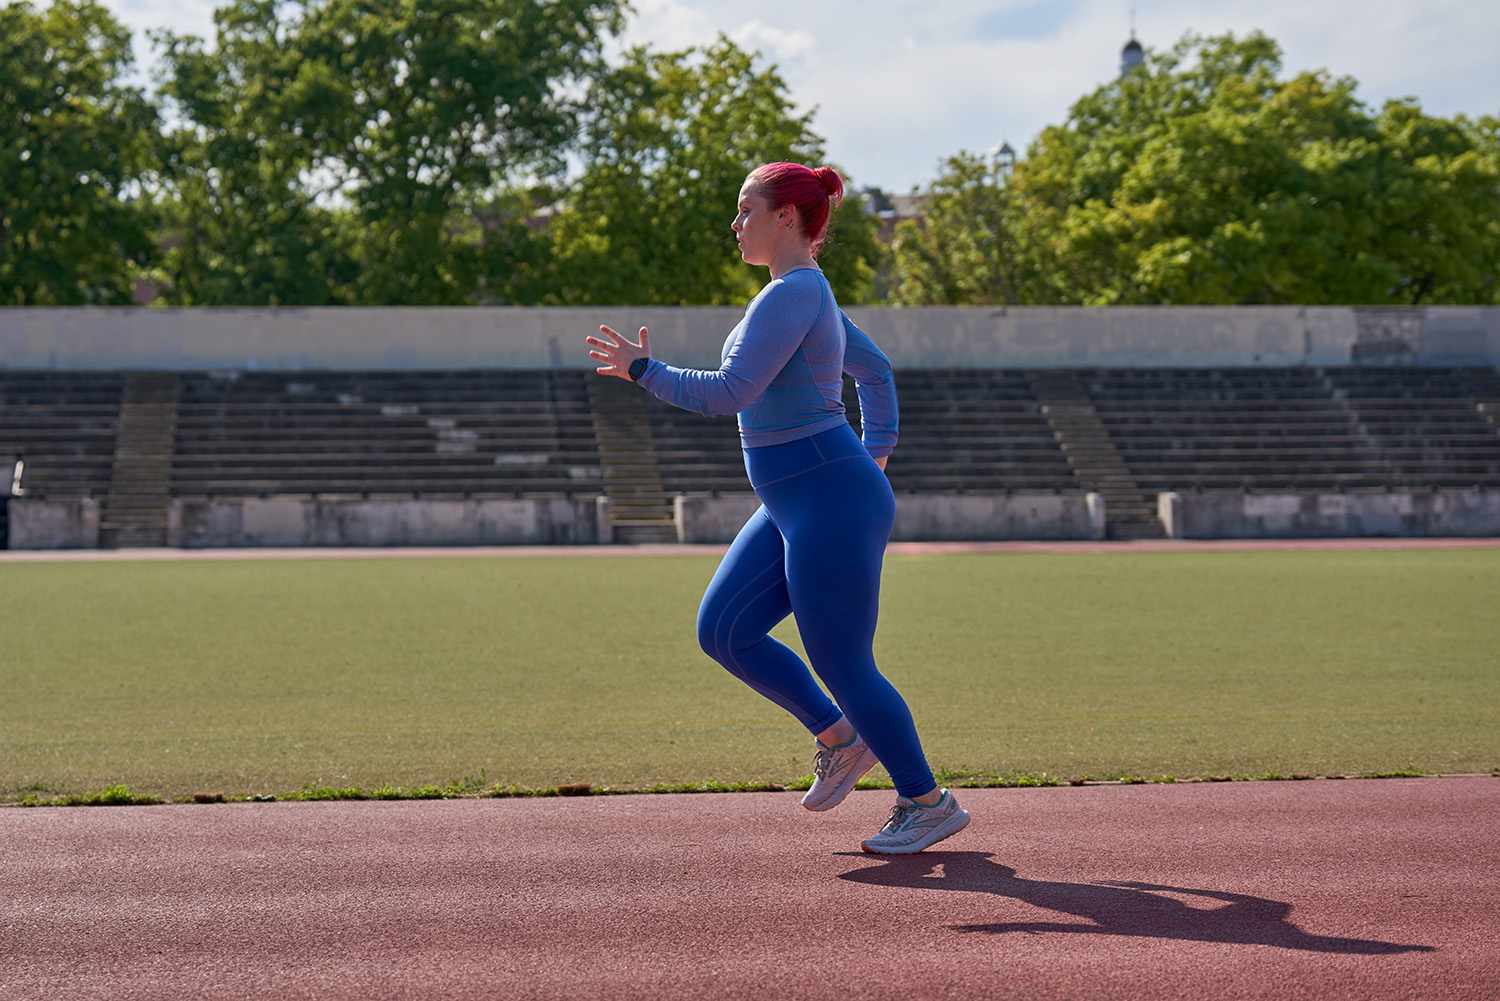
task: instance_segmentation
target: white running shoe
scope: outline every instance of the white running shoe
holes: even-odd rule
[[[842,802],[860,778],[878,763],[878,759],[857,733],[849,742],[829,748],[819,742],[814,762],[814,782],[801,801],[805,808],[812,811],[827,811]]]
[[[931,807],[924,807],[907,798],[898,796],[897,803],[885,825],[879,833],[863,841],[861,847],[866,852],[889,854],[917,853],[961,831],[969,824],[970,814],[960,807],[949,789],[944,788],[939,802]]]

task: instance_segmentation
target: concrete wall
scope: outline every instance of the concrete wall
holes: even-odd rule
[[[1097,494],[927,495],[898,494],[892,541],[943,541],[1103,539],[1105,526],[1103,501]],[[686,543],[728,543],[760,504],[756,495],[747,493],[714,497],[678,496],[674,502],[679,541]]]
[[[97,308],[0,308],[0,367],[55,369],[410,369],[475,367],[591,369],[582,339],[603,322],[632,336],[641,324],[650,327],[655,356],[686,367],[717,367],[722,343],[743,312],[739,307],[457,308],[346,308],[176,309],[101,307]],[[899,367],[953,367],[1337,365],[1354,362],[1412,364],[1500,364],[1500,308],[1395,309],[1330,307],[919,308],[851,307],[849,311]]]
[[[1416,537],[1500,536],[1500,490],[1441,490],[1430,492],[1375,494],[1325,494],[1163,493],[1158,495],[1158,513],[1169,537],[1189,539],[1244,538]]]
[[[92,498],[65,498],[35,499],[24,497],[10,497],[8,507],[10,549],[64,549],[97,548],[99,537],[99,502]]]
[[[674,515],[679,543],[694,544],[725,543],[732,541],[739,530],[760,505],[759,499],[753,492],[710,497],[678,495],[674,501]]]
[[[186,548],[257,546],[457,546],[531,544],[594,544],[598,539],[598,509],[594,499],[516,500],[512,499],[434,500],[359,500],[286,496],[263,498],[178,498],[170,502],[167,545]]]

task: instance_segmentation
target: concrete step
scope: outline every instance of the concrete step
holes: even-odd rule
[[[647,489],[635,489],[625,488],[618,490],[611,490],[609,498],[612,502],[616,502],[637,505],[649,503],[670,505],[673,500],[673,495],[659,488]]]
[[[100,526],[100,539],[107,537],[117,546],[122,544],[149,545],[164,546],[166,537],[166,524],[148,525]]]
[[[1144,523],[1128,523],[1117,525],[1111,525],[1107,527],[1106,535],[1108,539],[1121,541],[1159,539],[1166,539],[1165,532],[1159,523],[1153,525]]]
[[[614,541],[618,544],[669,544],[678,542],[675,525],[614,525],[613,530]]]

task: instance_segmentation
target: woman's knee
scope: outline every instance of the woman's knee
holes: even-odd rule
[[[699,608],[696,625],[698,643],[703,652],[713,659],[722,661],[722,644],[718,629],[719,611],[712,602],[705,601]]]

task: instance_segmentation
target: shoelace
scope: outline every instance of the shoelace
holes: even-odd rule
[[[907,820],[913,816],[922,808],[915,804],[909,805],[898,803],[893,807],[884,829],[893,833],[901,830]]]
[[[814,775],[819,779],[826,778],[832,763],[835,752],[830,748],[821,748],[815,753],[814,766]]]

